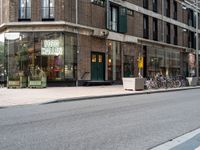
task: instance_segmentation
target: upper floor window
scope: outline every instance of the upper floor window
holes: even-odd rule
[[[166,42],[169,43],[170,43],[170,36],[171,38],[170,29],[170,23],[167,23],[166,26]]]
[[[116,5],[112,3],[109,3],[107,6],[107,29],[117,32],[124,33],[128,32],[127,31],[127,9],[124,7]]]
[[[165,0],[165,15],[168,17],[170,17],[170,0]]]
[[[152,3],[153,1],[153,11],[156,12],[157,12],[157,0],[153,0]]]
[[[54,0],[42,0],[42,5],[41,3],[42,8],[41,6],[42,16],[42,20],[54,20],[54,7],[55,3],[54,5]]]
[[[173,13],[174,19],[177,19],[177,1],[174,0],[173,2],[174,8],[174,15]]]
[[[31,18],[31,0],[19,0],[19,20],[30,20]]]
[[[174,44],[177,45],[178,43],[178,30],[176,25],[174,25]]]
[[[188,25],[194,27],[196,27],[196,15],[192,9],[188,9]]]
[[[143,7],[147,9],[148,9],[148,0],[143,0]]]
[[[157,41],[158,39],[158,22],[156,18],[153,18],[153,40]]]
[[[148,17],[147,15],[144,15],[143,20],[143,36],[144,38],[148,38],[149,36],[149,28],[148,30],[149,25],[147,24],[149,24]]]

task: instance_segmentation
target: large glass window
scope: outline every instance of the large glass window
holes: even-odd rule
[[[118,8],[113,6],[111,8],[111,29],[114,31],[118,31]]]
[[[9,78],[16,78],[20,76],[20,75],[33,77],[37,77],[40,71],[45,73],[48,81],[62,81],[69,78],[75,78],[76,72],[76,36],[66,33],[66,34],[59,32],[45,32],[41,33],[6,33],[6,51],[8,59],[7,60],[7,64],[8,68],[7,69],[9,74]]]
[[[5,58],[4,55],[4,34],[0,34],[0,87],[2,83],[3,84],[5,80],[5,76],[6,74],[4,64],[5,59],[3,58]]]
[[[54,19],[54,7],[55,3],[54,5],[54,0],[42,0],[41,8],[42,6],[41,11],[42,9],[42,19],[45,20],[49,20]]]
[[[156,73],[160,73],[164,75],[165,76],[176,76],[180,74],[180,52],[172,49],[153,48],[151,48],[149,47],[147,51],[147,74],[152,77],[156,75]]]
[[[108,44],[108,62],[107,60],[108,64],[108,80],[121,81],[121,53],[120,42],[113,41],[109,41]]]
[[[77,66],[77,43],[76,38],[75,36],[70,34],[66,34],[65,37],[65,78],[68,79],[76,78]]]
[[[19,20],[27,20],[31,19],[31,0],[19,0]]]

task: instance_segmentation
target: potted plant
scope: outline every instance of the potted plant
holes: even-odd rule
[[[45,88],[47,85],[47,80],[46,75],[43,71],[42,69],[38,69],[37,72],[39,72],[39,73],[28,77],[28,87],[31,88]]]
[[[141,71],[143,67],[143,58],[144,57],[140,56],[138,58],[138,67],[139,71],[138,73],[138,77],[132,77],[134,76],[127,77],[123,77],[123,86],[125,90],[132,90],[136,91],[140,90],[144,90],[144,85],[145,79],[142,77],[141,72]]]
[[[21,75],[17,75],[15,76],[11,76],[7,77],[7,88],[25,88],[27,85],[27,78],[25,76]]]

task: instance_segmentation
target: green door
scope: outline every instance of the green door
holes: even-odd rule
[[[94,80],[104,80],[105,73],[104,69],[105,71],[105,55],[102,53],[92,52],[91,57],[91,79]]]

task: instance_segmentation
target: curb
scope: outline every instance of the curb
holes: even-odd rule
[[[51,101],[43,103],[40,103],[40,105],[52,104],[56,103],[69,102],[78,101],[87,100],[100,99],[104,98],[121,97],[129,96],[138,95],[153,94],[160,93],[164,93],[171,92],[182,91],[189,90],[200,89],[200,86],[196,86],[198,87],[188,87],[172,89],[164,89],[158,90],[148,91],[144,91],[135,93],[119,94],[106,95],[98,96],[87,96],[72,98],[68,98],[58,99]]]

